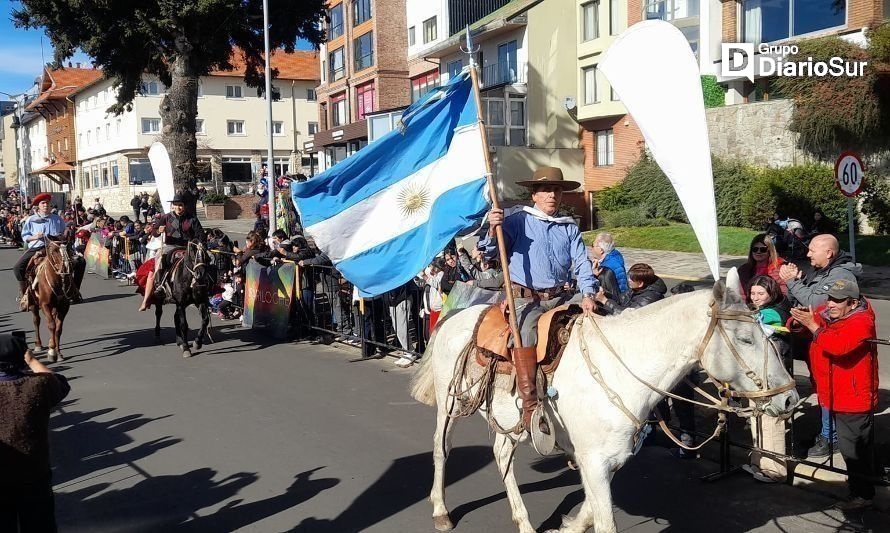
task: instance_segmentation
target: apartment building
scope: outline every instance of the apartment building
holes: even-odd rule
[[[158,111],[166,89],[158,79],[147,76],[143,79],[142,92],[133,101],[132,110],[115,117],[106,111],[116,96],[110,80],[100,80],[76,94],[78,167],[77,192],[86,198],[100,197],[108,211],[129,211],[129,200],[137,193],[155,191],[155,178],[146,154],[149,146],[160,137],[164,125]],[[197,128],[198,157],[202,183],[247,183],[252,181],[266,161],[268,146],[267,104],[262,91],[247,86],[244,81],[244,66],[236,54],[233,71],[215,71],[199,80]],[[315,88],[318,82],[318,55],[313,52],[296,52],[292,54],[276,53],[272,56],[272,67],[278,69],[278,77],[273,80],[273,119],[274,175],[309,172],[310,161],[300,148],[316,127]]]
[[[368,114],[404,107],[410,103],[411,99],[406,52],[408,45],[405,0],[331,0],[328,4],[328,21],[326,25],[326,42],[322,44],[319,57],[321,82],[317,88],[319,130],[303,146],[306,153],[317,154],[319,171],[329,168],[365,146],[368,141]]]
[[[22,177],[28,192],[51,191],[57,192],[70,190],[74,179],[76,155],[75,136],[75,111],[72,97],[85,87],[102,77],[102,72],[93,68],[69,67],[56,69],[44,68],[36,87],[38,95],[26,105],[24,114],[18,120],[22,130],[21,139],[25,146],[21,146],[21,156],[25,157]]]

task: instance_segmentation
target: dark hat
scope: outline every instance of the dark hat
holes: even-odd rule
[[[0,364],[7,365],[14,367],[24,366],[24,355],[27,348],[27,343],[24,336],[17,332],[8,332],[6,333],[0,333]]]
[[[830,287],[827,294],[829,298],[840,300],[849,298],[858,299],[860,298],[860,290],[856,281],[845,279],[837,279]]]
[[[545,185],[554,185],[559,187],[563,190],[574,190],[582,185],[578,182],[564,180],[563,174],[561,168],[545,166],[537,169],[534,173],[531,180],[522,181],[516,182],[520,185],[531,188],[536,186]]]
[[[176,193],[173,198],[170,202],[171,203],[186,203],[186,199],[184,194],[178,193]]]
[[[52,198],[51,194],[47,193],[42,193],[35,196],[32,202],[32,206],[37,206],[41,201],[51,202]]]

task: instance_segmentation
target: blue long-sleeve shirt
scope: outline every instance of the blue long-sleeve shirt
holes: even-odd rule
[[[598,284],[593,275],[592,266],[578,228],[574,222],[562,222],[542,220],[525,211],[518,211],[505,217],[502,227],[509,260],[509,272],[512,281],[529,288],[540,290],[561,286],[575,278],[582,294],[595,293]],[[479,241],[478,246],[487,258],[497,257],[498,252],[496,239],[489,236]]]
[[[44,240],[40,239],[29,241],[26,239],[39,233],[43,233],[47,236],[59,236],[64,232],[65,226],[64,222],[60,216],[55,214],[47,214],[44,218],[38,214],[34,214],[27,219],[23,225],[21,233],[23,241],[26,243],[29,249],[41,248],[45,246]]]

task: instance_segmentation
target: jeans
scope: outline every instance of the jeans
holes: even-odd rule
[[[837,428],[834,420],[829,410],[825,407],[821,407],[821,431],[820,435],[825,439],[837,444],[838,438]]]

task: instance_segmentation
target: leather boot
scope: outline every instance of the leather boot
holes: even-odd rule
[[[516,371],[518,392],[522,401],[522,424],[525,429],[529,429],[532,415],[538,403],[536,380],[537,355],[535,346],[530,347],[512,348],[513,362]]]

